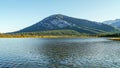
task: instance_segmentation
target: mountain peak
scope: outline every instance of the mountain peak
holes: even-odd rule
[[[48,17],[57,18],[62,18],[66,15],[59,14],[55,14]]]
[[[60,14],[56,14],[49,16],[41,21],[33,25],[23,29],[19,31],[16,32],[30,32],[41,31],[56,30],[62,30],[60,29],[65,30],[63,29],[73,30],[77,31],[81,33],[85,33],[94,34],[103,32],[107,32],[115,30],[113,27],[103,24],[98,25],[100,24],[99,23],[86,20],[82,19],[75,18]]]
[[[53,16],[65,16],[62,14],[52,14],[54,15],[50,15]]]

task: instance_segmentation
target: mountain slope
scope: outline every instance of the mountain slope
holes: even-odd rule
[[[82,35],[78,32],[73,30],[49,30],[51,31],[46,31],[34,32],[29,32],[17,33],[15,34],[22,35],[29,35],[42,36],[47,36],[45,35],[49,36],[53,36],[51,35],[55,36],[59,36],[70,35],[68,36],[77,35]]]
[[[115,27],[120,28],[120,20],[111,24],[110,25]]]
[[[108,24],[115,27],[120,28],[120,19],[115,19],[117,20],[111,20],[103,22],[104,24]]]
[[[43,31],[54,30],[62,30],[66,29],[70,30],[74,30],[80,33],[92,34],[96,34],[101,33],[115,31],[116,29],[115,28],[105,24],[91,21],[86,20],[82,19],[75,18],[59,14],[55,14],[57,15],[52,15],[35,24],[26,28],[23,29],[16,32],[14,33],[29,32]]]

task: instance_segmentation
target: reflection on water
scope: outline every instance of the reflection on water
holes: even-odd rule
[[[83,38],[77,39],[79,38],[74,38],[72,39],[0,39],[0,68],[119,68],[120,66],[120,42],[118,41],[114,41],[108,40],[105,38]]]

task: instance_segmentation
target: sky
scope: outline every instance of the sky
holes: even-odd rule
[[[100,22],[108,20],[120,19],[120,0],[0,0],[0,33],[11,32],[19,30],[29,26],[36,23],[36,22],[40,21],[46,17],[47,17],[54,14],[61,14],[69,16],[83,19],[87,19],[88,20]]]

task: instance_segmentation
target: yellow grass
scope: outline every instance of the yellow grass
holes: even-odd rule
[[[46,36],[45,34],[45,36],[41,36],[31,35],[22,35],[24,36],[18,35],[1,35],[0,38],[83,38],[94,37],[96,36],[77,36],[73,35],[71,36],[67,35],[61,36],[55,36],[51,35],[50,37],[50,35]]]
[[[120,41],[120,38],[110,38],[110,40],[113,40]]]

